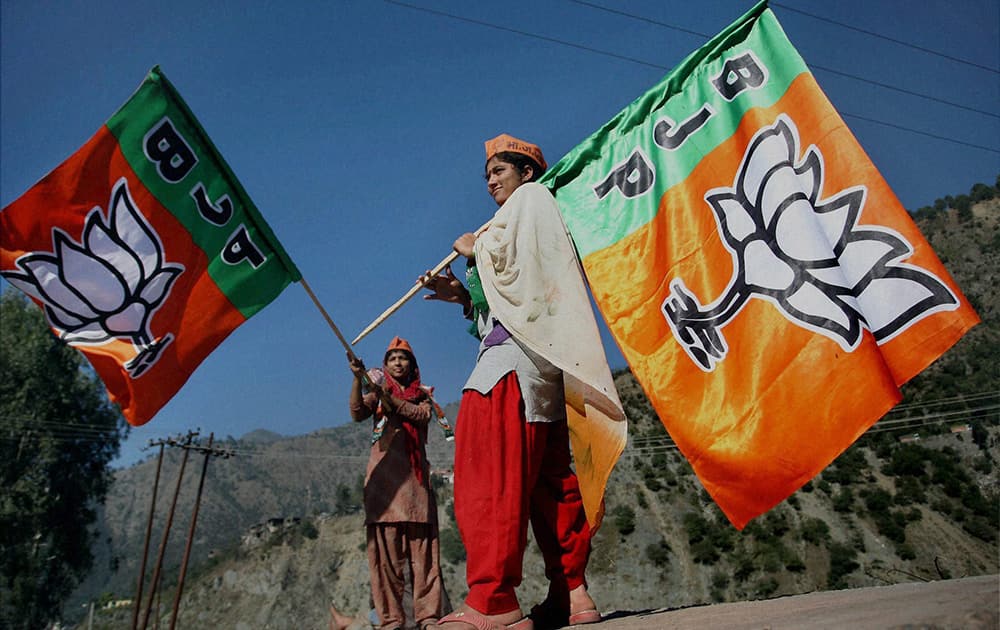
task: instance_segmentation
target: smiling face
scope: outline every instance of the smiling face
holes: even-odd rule
[[[412,376],[413,366],[413,361],[410,354],[402,350],[395,350],[390,351],[385,361],[385,368],[387,373],[400,383],[408,383]]]
[[[513,192],[522,184],[531,180],[534,171],[530,165],[525,167],[523,171],[519,170],[514,164],[501,160],[499,156],[495,156],[486,163],[486,179],[488,191],[494,199],[498,206],[503,205]]]

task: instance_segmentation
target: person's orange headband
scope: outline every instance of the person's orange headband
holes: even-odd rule
[[[531,143],[523,141],[507,134],[502,134],[494,138],[485,142],[486,156],[487,161],[499,153],[506,152],[512,152],[525,155],[535,160],[541,167],[543,171],[547,169],[547,164],[539,147]]]

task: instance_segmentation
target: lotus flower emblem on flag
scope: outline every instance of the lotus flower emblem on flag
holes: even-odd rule
[[[862,339],[862,328],[869,329],[878,343],[884,343],[930,313],[958,308],[959,300],[943,282],[924,269],[901,262],[913,254],[913,248],[900,234],[884,226],[857,225],[868,192],[864,186],[851,187],[821,199],[824,173],[823,156],[815,146],[809,147],[799,162],[799,132],[789,117],[781,114],[773,125],[759,130],[749,144],[732,187],[711,189],[704,197],[714,212],[720,236],[733,258],[735,271],[724,293],[704,308],[680,278],[674,279],[662,309],[670,328],[691,359],[703,370],[710,373],[725,356],[729,348],[721,331],[754,296],[771,302],[791,322],[832,339],[848,352],[856,348]]]
[[[77,346],[96,346],[118,339],[130,340],[139,354],[125,365],[132,379],[138,377],[154,364],[162,351],[173,339],[172,333],[155,340],[150,329],[150,320],[165,301],[174,282],[185,269],[182,265],[165,263],[161,240],[138,210],[129,192],[125,178],[120,178],[113,188],[106,223],[100,207],[95,207],[87,216],[80,241],[76,242],[60,228],[52,228],[53,252],[36,251],[20,256],[14,264],[21,270],[2,272],[5,279],[40,302],[50,324],[67,343]]]

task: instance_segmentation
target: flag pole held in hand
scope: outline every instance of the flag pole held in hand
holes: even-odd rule
[[[421,289],[447,267],[459,256],[458,252],[453,251],[432,269],[426,276],[426,281],[422,282],[418,281],[408,292],[388,308],[356,336],[351,343],[352,345],[357,343],[382,323],[405,303],[413,297]],[[477,237],[489,227],[490,222],[488,222],[474,232]]]
[[[351,344],[348,343],[326,310],[315,295],[305,278],[304,277],[299,281],[334,333],[345,349],[349,360],[352,361],[361,361],[353,351]],[[365,374],[362,378],[362,385],[375,392],[387,410],[394,410],[395,407],[389,394],[380,386],[376,384]]]

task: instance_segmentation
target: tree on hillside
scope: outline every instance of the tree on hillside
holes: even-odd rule
[[[59,616],[61,604],[92,564],[90,525],[95,521],[94,507],[103,501],[110,479],[109,464],[127,430],[116,407],[107,401],[103,388],[79,353],[52,335],[39,309],[11,288],[0,294],[0,533],[0,628],[40,628]]]

